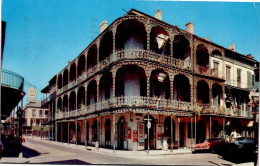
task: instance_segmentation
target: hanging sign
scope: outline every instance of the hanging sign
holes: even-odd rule
[[[157,133],[157,139],[160,140],[161,140],[162,136],[162,134],[159,130]]]
[[[133,130],[133,142],[138,142],[138,131],[137,130]]]
[[[128,134],[127,132],[128,138],[129,139],[131,139],[131,131],[132,131],[130,127],[128,129]]]
[[[36,97],[36,94],[37,90],[33,88],[28,88],[29,93],[28,96],[31,97]]]
[[[138,124],[138,140],[141,141],[145,138],[143,136],[144,132],[143,134],[143,129],[144,125],[141,123],[142,124]]]
[[[127,124],[125,122],[124,127],[124,140],[127,140],[128,131],[127,128]]]

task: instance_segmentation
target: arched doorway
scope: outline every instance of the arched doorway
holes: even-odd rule
[[[127,127],[127,123],[125,121],[124,117],[121,117],[118,122],[118,149],[124,149],[125,133],[125,131]]]
[[[218,136],[220,132],[220,126],[218,121],[216,120],[213,121],[212,129],[212,133],[211,137],[218,137]]]
[[[146,96],[147,94],[146,89],[147,91],[147,84],[146,77],[144,69],[135,65],[128,65],[120,68],[117,72],[115,82],[115,93],[117,97],[124,96]],[[109,81],[107,80],[106,80],[107,82]]]
[[[242,125],[240,121],[236,121],[235,123],[236,129],[236,131],[241,137],[242,133],[243,129],[242,130]]]
[[[87,120],[86,123],[86,138],[85,136],[86,140],[86,144],[88,145],[89,137],[89,124]]]
[[[184,75],[183,74],[179,74],[174,77],[173,86],[173,99],[177,101],[185,101],[190,102],[190,86],[189,79]]]
[[[171,142],[172,140],[174,145],[175,141],[175,125],[174,120],[170,117],[169,116],[165,118],[164,125],[164,135],[167,139],[168,146],[169,145],[171,145]],[[171,119],[172,121],[172,129],[171,126]],[[171,137],[171,133],[172,131],[172,135]]]
[[[82,144],[81,139],[81,130],[82,132],[81,127],[81,121],[77,121],[76,124],[77,122],[77,142],[78,144]]]
[[[97,142],[97,120],[95,120],[92,126],[92,142]]]
[[[196,131],[196,143],[201,143],[205,141],[206,137],[206,125],[204,121],[199,121],[196,127],[197,128]]]
[[[110,119],[107,119],[105,123],[105,145],[106,147],[110,147],[111,143],[111,126]]]
[[[209,102],[209,87],[207,83],[205,81],[201,80],[202,81],[198,81],[197,86],[197,102],[205,104],[208,104]]]
[[[151,126],[149,129],[149,149],[155,149],[156,147],[156,141],[155,141],[156,136],[155,132],[156,134],[155,128],[156,130],[155,124],[156,126],[155,122],[155,118],[154,120],[153,116],[149,115],[149,122],[151,123],[150,127]],[[147,151],[148,147],[148,126],[147,128],[148,124],[148,115],[145,116],[143,121],[145,125],[144,124],[145,130],[145,148]]]

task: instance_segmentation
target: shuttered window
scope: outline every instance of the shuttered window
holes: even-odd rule
[[[241,87],[241,69],[237,69],[237,86],[240,87]]]
[[[252,76],[251,72],[247,72],[247,86],[248,88],[252,87]]]
[[[231,83],[230,77],[230,73],[231,67],[230,66],[226,66],[226,83],[230,85]]]

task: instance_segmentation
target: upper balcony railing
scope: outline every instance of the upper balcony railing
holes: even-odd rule
[[[139,49],[123,49],[115,52],[114,57],[114,61],[126,59],[138,59],[151,61],[177,68],[191,70],[191,65],[190,58],[188,58],[185,60],[176,59],[170,56],[165,55],[153,52],[154,51]],[[108,61],[107,59],[104,60]],[[110,59],[111,61],[111,58]]]
[[[57,88],[56,84],[54,85],[50,88],[50,94],[53,94],[56,90]]]
[[[223,77],[220,77],[220,74],[215,72],[215,69],[212,69],[208,67],[197,65],[196,64],[194,69],[196,73],[207,76],[220,78],[223,79]]]
[[[60,89],[57,89],[57,94],[59,94],[63,92],[81,82],[94,74],[100,70],[101,70],[108,66],[112,63],[121,60],[145,60],[150,61],[169,66],[174,67],[181,69],[192,70],[192,64],[189,57],[185,60],[176,59],[172,57],[165,55],[156,53],[152,51],[140,49],[123,49],[117,51],[106,58],[93,67],[89,69],[88,69],[86,73],[84,73],[80,76],[74,81],[69,82],[69,85],[67,85]]]
[[[13,72],[3,69],[2,68],[1,75],[1,83],[2,85],[17,89],[18,90],[24,91],[23,90],[24,82],[24,78],[21,76]]]
[[[46,105],[44,104],[48,103],[50,98],[49,97],[41,101],[41,106]]]
[[[79,76],[78,76],[77,80],[77,84],[81,83],[83,81],[87,78],[87,73],[85,72],[83,73]]]

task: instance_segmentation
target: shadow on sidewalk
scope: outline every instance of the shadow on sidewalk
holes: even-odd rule
[[[32,149],[25,146],[22,146],[22,153],[24,158],[28,158],[35,157],[40,155],[42,154]]]
[[[40,163],[43,164],[67,164],[65,165],[69,164],[80,165],[92,164],[87,162],[86,162],[76,159],[72,160],[66,160],[56,161],[50,162]]]

